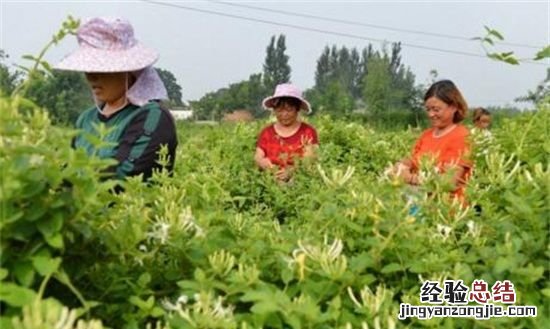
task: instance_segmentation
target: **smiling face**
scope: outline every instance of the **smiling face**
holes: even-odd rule
[[[443,129],[453,124],[453,119],[457,110],[455,106],[449,105],[444,102],[436,97],[431,97],[426,100],[425,105],[428,117],[430,121],[433,128]]]
[[[283,97],[284,98],[277,99],[274,108],[274,112],[278,122],[283,126],[287,127],[291,126],[296,123],[298,118],[298,114],[301,102],[298,100],[293,98],[289,98]]]
[[[128,86],[128,72],[117,72],[115,73],[86,73],[86,77],[95,98],[100,102],[111,104],[116,102],[125,96]]]

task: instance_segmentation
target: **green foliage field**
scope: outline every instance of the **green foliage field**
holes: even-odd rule
[[[550,112],[543,108],[503,121],[493,129],[493,140],[476,140],[476,169],[467,189],[470,201],[483,207],[480,216],[470,207],[463,209],[446,199],[447,182],[427,170],[425,188],[415,192],[383,175],[386,165],[407,155],[420,130],[373,129],[367,125],[320,116],[312,120],[320,135],[321,146],[317,163],[302,163],[292,184],[281,186],[273,178],[254,169],[252,157],[257,133],[266,122],[213,126],[180,123],[178,130],[180,143],[173,176],[160,171],[148,186],[135,177],[122,183],[127,191],[118,195],[108,192],[116,182],[101,179],[101,169],[111,164],[69,148],[74,131],[52,125],[45,112],[24,99],[17,97],[0,99],[0,227],[1,241],[0,298],[1,328],[401,328],[545,328],[549,321],[549,204],[550,174],[548,161]],[[516,305],[538,306],[537,318],[497,318],[481,321],[454,318],[398,321],[399,303],[418,304],[422,280],[462,279],[469,287],[474,279],[513,281],[517,295]],[[408,215],[411,204],[405,195],[413,195],[421,211],[415,216]],[[424,189],[436,192],[429,198]]]

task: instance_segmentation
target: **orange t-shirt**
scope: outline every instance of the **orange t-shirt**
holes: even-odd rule
[[[413,169],[417,171],[420,159],[424,156],[432,156],[438,168],[443,173],[449,168],[460,166],[465,169],[464,173],[459,182],[457,189],[452,194],[463,200],[464,194],[464,185],[471,173],[472,165],[468,159],[469,151],[468,138],[469,132],[467,128],[462,125],[457,125],[455,128],[445,135],[438,137],[434,137],[434,128],[427,129],[420,137],[415,144],[412,155]]]

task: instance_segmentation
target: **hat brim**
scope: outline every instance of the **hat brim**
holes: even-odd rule
[[[106,73],[113,72],[127,72],[140,70],[153,64],[158,58],[157,52],[139,43],[133,47],[125,50],[105,50],[88,47],[81,47],[68,55],[57,64],[53,68],[60,70],[88,72]]]
[[[301,101],[300,109],[304,110],[307,114],[311,114],[311,107],[308,101],[305,100],[305,99],[294,96],[289,96],[279,95],[277,96],[272,96],[268,97],[263,100],[262,104],[264,108],[265,109],[270,111],[274,109],[274,101],[278,98],[285,97],[289,97],[297,99]]]

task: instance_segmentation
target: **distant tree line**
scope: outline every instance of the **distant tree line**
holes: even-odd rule
[[[415,85],[415,76],[401,61],[401,47],[399,43],[391,44],[391,49],[374,50],[371,44],[360,51],[355,48],[349,49],[345,47],[339,48],[335,46],[325,48],[317,61],[314,87],[304,92],[317,113],[327,113],[333,115],[349,115],[355,112],[369,113],[378,115],[390,111],[412,113],[419,110],[419,87]],[[266,55],[262,73],[251,74],[247,80],[241,81],[207,94],[198,100],[189,103],[197,119],[218,120],[226,113],[239,109],[248,109],[255,117],[261,117],[267,114],[261,107],[262,99],[271,94],[277,84],[291,81],[291,69],[286,51],[285,36],[272,37],[266,49]]]
[[[373,120],[417,124],[424,116],[420,114],[422,110],[422,93],[428,86],[416,83],[414,74],[402,61],[400,43],[385,44],[381,49],[375,50],[371,44],[362,49],[332,46],[326,46],[317,60],[314,86],[305,92],[306,97],[312,104],[315,113],[324,113],[336,116],[347,116],[368,121]],[[206,94],[198,100],[190,101],[189,106],[182,101],[182,89],[173,73],[166,69],[156,68],[167,89],[169,100],[165,103],[170,108],[192,108],[196,120],[220,120],[226,113],[242,109],[248,110],[256,117],[263,117],[269,114],[261,108],[261,100],[272,93],[277,84],[291,81],[291,69],[284,35],[272,36],[267,47],[262,72],[251,74],[247,79]],[[27,97],[48,110],[54,122],[65,124],[73,124],[81,111],[93,105],[93,100],[84,75],[80,73],[61,71],[52,71],[43,73],[39,78],[33,80],[27,91]],[[9,95],[20,84],[25,75],[24,70],[12,70],[8,64],[9,56],[0,48],[0,95]],[[550,69],[548,69],[546,79],[525,95],[515,100],[536,104],[550,97]],[[436,80],[438,72],[432,71],[432,81]]]
[[[269,44],[266,49],[266,55],[262,73],[251,74],[248,79],[235,83],[231,84],[227,87],[208,93],[196,101],[191,101],[190,106],[193,110],[195,117],[200,120],[219,120],[224,114],[235,110],[244,109],[248,110],[256,117],[261,117],[267,114],[261,107],[262,99],[273,93],[274,88],[278,84],[290,81],[291,75],[291,69],[288,63],[289,57],[286,53],[286,43],[284,35],[272,36]]]

